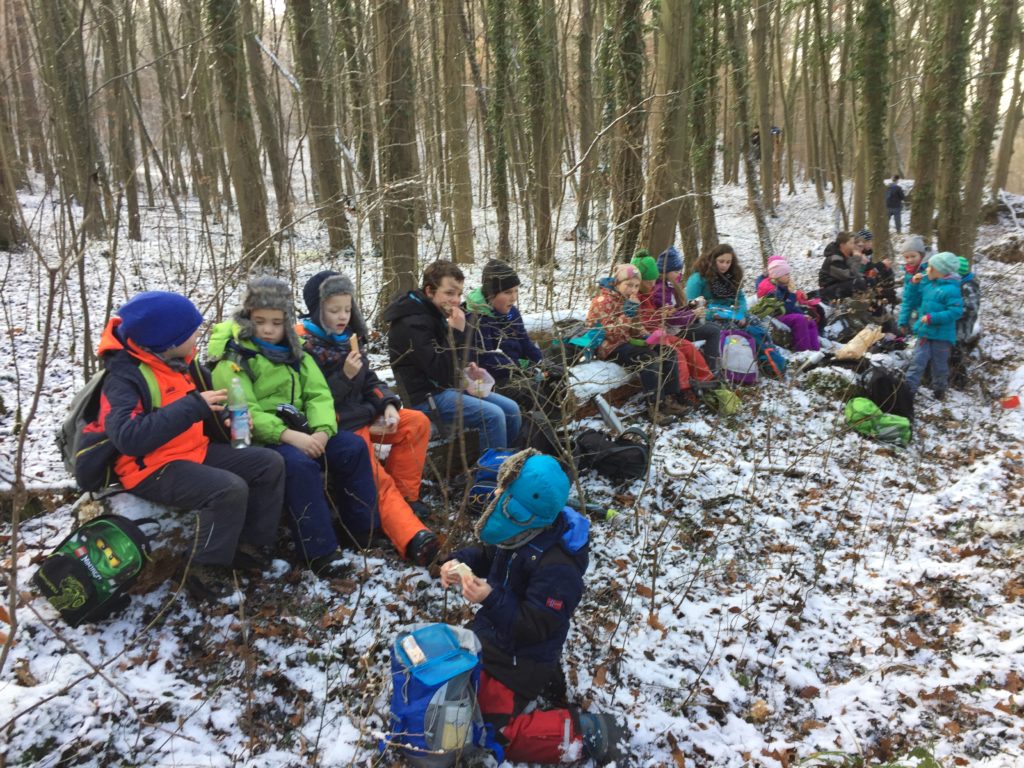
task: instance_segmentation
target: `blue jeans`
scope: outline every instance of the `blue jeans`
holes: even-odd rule
[[[339,547],[326,494],[322,470],[325,462],[334,492],[332,496],[344,525],[355,540],[365,543],[371,530],[380,528],[375,483],[369,455],[364,441],[352,432],[343,431],[328,440],[323,458],[312,459],[294,446],[281,444],[270,446],[285,459],[285,500],[290,513],[288,520],[301,556],[310,559],[331,553]]]
[[[947,390],[949,375],[949,358],[953,346],[950,342],[923,338],[919,338],[915,347],[912,360],[907,373],[906,382],[912,391],[916,393],[925,371],[931,362],[931,384],[933,392],[941,392]]]
[[[887,219],[891,218],[894,219],[895,227],[897,233],[901,233],[901,216],[902,208],[889,208],[887,211]]]
[[[521,425],[521,415],[519,406],[514,400],[492,392],[488,397],[482,399],[466,394],[461,390],[447,389],[432,395],[433,402],[441,419],[447,424],[454,424],[461,413],[461,422],[464,428],[477,430],[480,435],[480,449],[485,450],[489,448],[505,448],[511,446],[518,435]],[[429,399],[414,408],[428,414],[432,405]]]

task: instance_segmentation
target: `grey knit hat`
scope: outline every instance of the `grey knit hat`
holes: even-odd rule
[[[300,358],[302,354],[302,346],[295,328],[296,316],[291,288],[287,282],[276,277],[266,276],[252,279],[249,283],[242,305],[233,315],[233,320],[240,326],[239,339],[251,339],[255,336],[251,318],[252,311],[260,309],[274,309],[284,312],[285,339],[295,358]]]
[[[321,309],[323,303],[329,298],[336,295],[347,295],[351,297],[351,315],[349,321],[348,328],[360,338],[365,338],[367,334],[367,329],[359,308],[354,286],[350,278],[339,273],[330,272],[318,274],[308,282],[304,293],[311,319],[323,328]],[[316,289],[316,298],[315,303],[311,303],[311,291]]]
[[[926,254],[927,248],[922,237],[916,234],[914,235],[909,235],[904,239],[901,252],[906,252],[910,251],[919,253],[923,256]]]

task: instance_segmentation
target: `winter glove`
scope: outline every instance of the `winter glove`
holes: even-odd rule
[[[660,344],[665,335],[665,333],[662,329],[658,329],[653,332],[646,338],[646,342],[648,346],[655,346]]]

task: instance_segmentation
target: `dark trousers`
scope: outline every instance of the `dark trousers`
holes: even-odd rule
[[[198,534],[193,560],[196,564],[227,565],[233,561],[238,544],[244,543],[259,547],[275,543],[281,513],[284,490],[284,462],[274,451],[257,447],[234,449],[225,444],[210,443],[203,464],[189,461],[172,461],[138,484],[131,492],[143,499],[173,507],[194,510],[198,517]]]
[[[331,509],[328,503],[322,472],[325,462],[333,493],[332,499],[336,505],[343,525],[357,542],[366,544],[371,530],[380,528],[375,481],[368,451],[363,440],[354,433],[343,431],[328,440],[323,458],[313,459],[291,445],[277,445],[272,447],[285,460],[285,497],[289,511],[289,520],[300,555],[310,560],[333,552],[338,546]]]
[[[820,288],[817,293],[818,297],[827,302],[840,298],[850,298],[854,293],[865,290],[867,283],[862,277],[832,284],[828,286]]]
[[[656,347],[640,346],[627,343],[615,349],[608,359],[628,369],[638,369],[642,385],[649,398],[662,397],[679,393],[678,367],[674,350],[668,347],[654,346]]]
[[[700,351],[712,373],[717,373],[719,365],[722,326],[712,322],[705,322],[698,325],[689,326],[676,335],[691,341],[703,341]]]

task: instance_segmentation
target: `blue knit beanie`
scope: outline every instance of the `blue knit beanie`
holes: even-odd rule
[[[203,316],[189,299],[179,294],[161,291],[147,291],[138,294],[120,307],[116,314],[121,320],[121,330],[124,337],[132,340],[136,345],[159,353],[183,343],[190,338],[203,321]]]
[[[958,256],[948,251],[936,254],[930,258],[928,264],[940,274],[945,275],[958,273],[960,265],[960,261]]]
[[[670,272],[681,271],[683,268],[683,259],[675,246],[668,246],[670,247],[659,255],[657,262],[660,273],[665,274]]]

